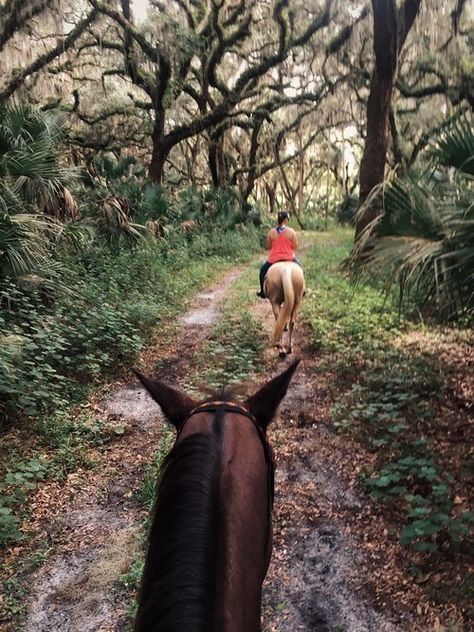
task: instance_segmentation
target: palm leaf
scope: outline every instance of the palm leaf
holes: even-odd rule
[[[38,215],[24,213],[0,215],[0,267],[3,275],[12,275],[17,276],[30,272],[46,261],[49,248],[50,235],[55,231],[57,225],[46,218]]]
[[[61,234],[58,222],[45,216],[44,213],[75,220],[79,218],[77,207],[67,187],[74,179],[74,173],[62,165],[60,152],[65,133],[58,118],[51,113],[42,112],[27,105],[1,105],[0,110],[0,259],[2,275],[22,276],[40,269],[53,271],[54,263],[49,254],[56,245]]]
[[[453,167],[469,175],[474,176],[474,132],[472,124],[467,116],[453,122],[453,124],[441,133],[435,141],[435,150],[433,153],[434,157],[443,165]]]
[[[115,245],[124,240],[131,244],[135,243],[142,237],[145,230],[143,226],[136,224],[132,222],[130,204],[126,198],[115,196],[109,196],[100,204],[100,211],[96,221],[99,232],[105,237],[109,245]]]
[[[472,136],[465,142],[468,132],[463,121],[453,130],[449,129],[443,137],[446,142],[439,146],[438,162],[433,165],[424,173],[407,173],[400,177],[394,177],[371,193],[379,196],[383,210],[382,214],[369,225],[356,244],[345,266],[358,275],[367,272],[382,274],[399,284],[401,296],[406,300],[414,299],[419,304],[429,307],[442,317],[451,317],[460,311],[474,318],[474,206],[472,191],[472,181],[465,167],[471,163],[465,160],[465,153],[471,150]],[[451,166],[457,161],[459,167],[452,175],[442,171],[443,165],[449,162]],[[460,139],[460,129],[465,136]],[[462,146],[464,153],[457,150]],[[373,198],[366,203],[372,203]]]

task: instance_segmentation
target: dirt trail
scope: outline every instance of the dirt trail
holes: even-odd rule
[[[269,433],[275,449],[277,462],[275,512],[275,540],[272,560],[264,587],[264,610],[263,629],[268,632],[407,632],[413,629],[406,614],[393,612],[385,603],[376,608],[369,582],[361,581],[360,572],[367,564],[362,550],[347,528],[347,519],[363,512],[363,502],[354,491],[350,481],[342,476],[335,458],[348,458],[338,453],[337,439],[331,427],[329,409],[332,404],[328,382],[330,376],[318,371],[315,357],[304,350],[307,334],[301,326],[295,330],[295,355],[303,360]],[[253,311],[269,334],[274,324],[269,302],[258,302]],[[267,350],[268,357],[276,352]]]
[[[352,490],[351,481],[340,474],[348,455],[341,455],[329,422],[330,392],[327,375],[317,370],[317,360],[302,347],[303,332],[297,331],[296,340],[303,362],[270,433],[277,457],[275,516],[275,543],[272,561],[264,590],[264,631],[269,632],[407,632],[413,629],[407,616],[400,612],[394,614],[391,604],[378,601],[370,581],[365,583],[365,553],[348,523],[364,520],[364,504]],[[46,538],[55,543],[55,553],[32,578],[27,617],[21,629],[27,632],[108,632],[124,630],[127,604],[109,600],[117,577],[128,569],[131,560],[138,556],[138,533],[146,514],[133,498],[161,432],[160,411],[137,384],[116,385],[110,396],[100,404],[104,412],[126,428],[125,437],[100,454],[105,468],[99,473],[80,471],[70,476],[64,487],[44,489],[51,508],[51,495],[56,494],[56,513],[52,518],[48,510],[37,539]],[[194,356],[218,319],[218,303],[241,272],[237,270],[227,275],[214,289],[198,295],[192,307],[181,319],[179,337],[173,349],[157,358],[156,349],[144,361],[150,368],[158,360],[161,375],[173,383],[183,383]],[[273,322],[269,304],[259,301],[253,311],[269,332]],[[273,349],[267,351],[275,375],[286,364],[275,361]]]
[[[116,386],[100,406],[102,414],[116,419],[125,429],[125,437],[100,455],[102,467],[100,474],[81,471],[69,476],[65,485],[57,489],[52,485],[43,489],[43,494],[49,497],[49,511],[40,527],[36,540],[38,544],[46,537],[55,545],[55,554],[31,578],[26,618],[21,628],[24,632],[105,632],[122,629],[126,605],[114,604],[110,597],[116,578],[128,569],[130,563],[138,554],[140,526],[145,518],[145,513],[133,499],[143,477],[143,470],[157,443],[162,428],[160,411],[140,386],[133,384]],[[197,295],[191,309],[180,319],[180,334],[174,348],[158,358],[156,348],[152,354],[159,362],[161,375],[173,382],[182,382],[193,355],[205,341],[218,316],[218,305],[228,288],[242,272],[237,269],[226,275],[217,286]],[[57,508],[51,517],[51,505]]]

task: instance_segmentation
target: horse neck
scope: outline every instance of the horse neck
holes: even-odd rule
[[[140,632],[151,629],[181,632],[260,632],[261,587],[267,564],[265,548],[268,544],[267,488],[265,459],[259,437],[248,437],[256,432],[249,420],[234,422],[230,413],[225,420],[214,418],[207,432],[185,436],[168,457],[159,489],[143,580],[135,631]]]

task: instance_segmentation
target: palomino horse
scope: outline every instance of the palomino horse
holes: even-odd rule
[[[163,464],[157,494],[135,625],[135,632],[260,632],[261,598],[262,583],[268,568],[272,546],[272,528],[271,519],[273,496],[274,464],[271,449],[266,436],[267,427],[286,392],[298,360],[283,373],[270,381],[243,403],[235,403],[229,390],[199,405],[184,394],[160,381],[153,381],[137,373],[138,377],[177,431],[176,443]]]
[[[272,344],[278,349],[280,357],[292,353],[292,336],[301,301],[305,291],[305,283],[302,268],[294,262],[282,261],[272,265],[267,272],[264,284],[264,290],[271,303],[276,322],[272,337]],[[286,352],[282,341],[283,331],[288,324],[288,342]]]

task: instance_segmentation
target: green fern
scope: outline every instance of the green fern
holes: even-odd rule
[[[376,272],[399,283],[401,302],[414,301],[420,307],[441,318],[448,319],[462,315],[471,320],[474,316],[474,198],[473,193],[474,157],[474,131],[468,119],[463,118],[455,121],[434,139],[430,157],[431,161],[424,172],[410,172],[398,177],[394,177],[373,193],[367,203],[371,204],[374,196],[380,196],[383,212],[368,228],[360,239],[347,263],[350,268],[358,273],[362,271]]]

